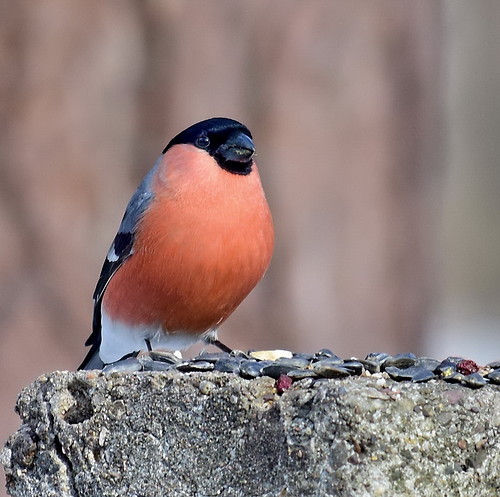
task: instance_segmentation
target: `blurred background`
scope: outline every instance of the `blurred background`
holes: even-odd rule
[[[208,117],[225,116],[240,120],[252,130],[258,150],[258,163],[275,220],[277,239],[273,263],[261,284],[221,329],[220,338],[235,349],[281,348],[311,352],[327,346],[342,356],[365,356],[369,351],[413,352],[439,358],[457,354],[484,363],[500,358],[500,164],[500,98],[500,3],[496,0],[378,0],[313,1],[287,0],[221,0],[209,3],[202,0],[85,0],[1,1],[0,6],[0,344],[1,442],[20,424],[13,410],[18,390],[44,372],[76,368],[86,353],[83,344],[90,331],[94,285],[129,198],[169,139],[188,125]]]

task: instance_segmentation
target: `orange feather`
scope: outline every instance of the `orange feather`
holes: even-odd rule
[[[160,163],[153,181],[154,198],[145,217],[139,223],[134,244],[134,253],[111,279],[103,299],[104,309],[112,319],[136,325],[158,324],[168,333],[183,332],[198,334],[216,327],[232,313],[263,276],[270,262],[274,243],[274,236],[271,216],[264,194],[256,165],[249,175],[233,174],[221,168],[209,154],[191,145],[181,144],[171,148]]]

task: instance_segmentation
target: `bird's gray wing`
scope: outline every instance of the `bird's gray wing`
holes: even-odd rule
[[[92,347],[79,369],[84,369],[98,351],[101,341],[101,306],[104,293],[110,280],[123,263],[126,260],[133,255],[135,234],[138,224],[143,214],[153,200],[154,196],[152,189],[152,179],[158,164],[148,173],[128,203],[126,210],[117,233],[112,243],[105,260],[93,295],[94,303],[94,307],[92,333],[84,344],[88,346]]]

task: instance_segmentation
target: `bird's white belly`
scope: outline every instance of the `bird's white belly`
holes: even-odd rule
[[[102,361],[107,364],[117,361],[126,355],[138,351],[146,351],[147,347],[145,339],[149,340],[153,349],[176,350],[182,350],[190,346],[200,340],[204,336],[196,334],[182,332],[169,333],[165,333],[159,325],[155,326],[135,326],[124,323],[118,320],[112,320],[102,307],[102,328],[101,333],[102,337],[102,341],[100,346],[99,355]]]

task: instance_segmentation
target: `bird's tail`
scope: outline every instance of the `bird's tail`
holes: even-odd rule
[[[93,344],[87,355],[80,366],[79,365],[78,370],[84,370],[103,369],[104,364],[100,358],[99,353],[99,344],[95,343],[97,344]]]

